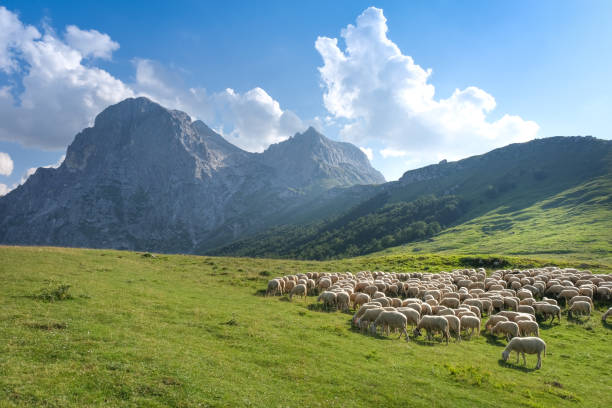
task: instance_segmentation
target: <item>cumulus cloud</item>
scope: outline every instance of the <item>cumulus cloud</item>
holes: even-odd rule
[[[76,48],[58,38],[52,31],[41,33],[34,27],[22,24],[16,15],[4,7],[0,8],[0,67],[5,73],[16,75],[21,82],[21,88],[10,85],[0,86],[0,139],[19,143],[25,146],[52,149],[64,148],[79,130],[89,125],[96,114],[105,107],[135,94],[128,86],[102,69],[83,65],[84,56],[97,56],[110,57],[110,52],[117,48],[110,39],[95,31],[82,31],[75,27],[67,31],[68,38],[83,40],[83,35],[91,35],[94,41],[88,48]]]
[[[111,59],[112,53],[118,49],[119,49],[119,44],[111,39],[109,35],[100,32],[94,29],[88,30],[82,30],[74,25],[67,26],[65,35],[66,43],[76,50],[80,52],[83,57],[91,57],[105,59]]]
[[[13,189],[10,188],[5,184],[0,183],[0,197],[5,195]]]
[[[243,93],[228,88],[220,92],[208,93],[204,88],[190,88],[185,90],[174,75],[157,62],[145,59],[134,60],[136,67],[136,82],[133,86],[137,93],[148,96],[166,106],[183,110],[202,120],[225,136],[229,141],[248,151],[262,151],[271,144],[279,142],[304,129],[305,125],[297,115],[289,110],[283,110],[278,102],[267,93],[263,88],[257,87]]]
[[[382,157],[428,157],[432,163],[435,156],[449,154],[469,155],[510,143],[529,140],[536,136],[540,127],[534,122],[507,114],[496,120],[489,119],[488,115],[497,106],[494,97],[485,91],[474,86],[456,90],[447,98],[436,98],[435,88],[429,81],[433,72],[416,64],[412,57],[404,54],[387,36],[387,21],[381,9],[370,7],[357,18],[356,25],[350,24],[340,33],[346,45],[343,51],[339,46],[336,38],[319,37],[314,45],[325,63],[319,69],[324,89],[323,101],[326,108],[341,125],[340,135],[344,139],[361,145],[376,142],[386,147],[381,152]]]
[[[12,174],[13,168],[13,162],[9,154],[2,152],[0,152],[0,175],[8,176]]]
[[[221,131],[232,142],[250,151],[261,151],[269,145],[287,138],[305,127],[301,120],[292,111],[282,109],[279,103],[259,87],[241,93],[231,89],[210,93],[204,89],[187,87],[174,75],[160,64],[146,59],[134,59],[136,81],[128,84],[114,77],[106,71],[90,64],[93,58],[110,59],[119,46],[110,36],[95,30],[83,30],[73,25],[67,26],[62,40],[51,28],[42,33],[37,28],[22,23],[16,14],[0,6],[0,70],[12,79],[4,85],[0,84],[0,140],[20,143],[25,146],[47,149],[64,149],[81,129],[91,125],[95,116],[107,106],[132,96],[147,96],[168,108],[184,110],[194,118],[203,120],[212,127]]]
[[[373,157],[373,150],[372,148],[360,147],[359,147],[362,152],[367,156],[370,161],[372,161]]]

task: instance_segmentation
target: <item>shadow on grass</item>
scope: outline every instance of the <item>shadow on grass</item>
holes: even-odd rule
[[[504,347],[507,345],[499,338],[490,334],[491,333],[486,333],[482,336],[486,338],[487,343],[493,345],[493,346]]]
[[[521,365],[517,365],[513,363],[507,362],[506,363],[503,359],[499,359],[498,361],[498,365],[502,367],[509,368],[519,371],[528,373],[536,371],[538,371],[534,368],[529,368],[525,366]],[[511,357],[509,359],[513,357],[511,355]]]
[[[568,316],[567,319],[568,322],[571,323],[579,325],[583,325],[589,322],[590,320],[590,316],[584,320],[581,320],[581,318],[572,316]]]
[[[612,324],[611,324],[606,321],[602,321],[602,326],[607,329],[612,330]]]

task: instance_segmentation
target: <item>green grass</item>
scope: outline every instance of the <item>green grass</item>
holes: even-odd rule
[[[443,345],[365,336],[350,330],[349,314],[321,312],[309,307],[315,298],[304,301],[260,296],[269,277],[296,272],[348,270],[377,267],[388,270],[418,270],[426,264],[430,271],[448,270],[468,261],[459,256],[432,255],[369,257],[322,263],[317,262],[165,255],[146,256],[132,252],[54,248],[0,247],[0,406],[58,406],[149,406],[153,407],[242,406],[449,406],[602,407],[608,405],[612,373],[609,369],[612,331],[599,320],[605,305],[599,305],[591,320],[583,324],[569,323],[565,317],[561,325],[543,326],[542,335],[549,345],[542,369],[534,372],[535,358],[529,356],[527,368],[499,362],[505,342],[495,342],[483,336],[460,344]],[[555,261],[504,257],[512,265],[539,265]],[[40,298],[42,293],[62,293],[60,297]]]
[[[592,261],[612,268],[612,178],[599,178],[559,193],[548,199],[526,207],[517,209],[506,206],[501,206],[483,215],[448,229],[430,239],[388,249],[378,254],[420,253],[459,254],[477,253],[562,258],[573,262]]]

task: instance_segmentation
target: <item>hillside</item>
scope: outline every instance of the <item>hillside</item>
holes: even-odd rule
[[[612,249],[612,185],[612,142],[589,137],[553,137],[509,146],[456,162],[446,162],[407,172],[398,182],[392,182],[366,189],[359,187],[327,192],[327,198],[303,212],[317,215],[318,208],[329,207],[331,216],[271,229],[252,238],[247,238],[214,250],[209,253],[227,255],[289,257],[307,259],[328,259],[365,254],[402,244],[412,243],[404,249],[418,251],[421,246],[432,252],[442,250],[457,250],[463,253],[503,253],[510,254],[567,252],[609,257]],[[334,212],[343,202],[346,206],[347,197],[357,200],[358,204],[342,212]],[[423,241],[435,236],[433,245]],[[447,203],[443,211],[435,203]],[[419,214],[415,217],[406,216],[406,212]],[[421,206],[418,212],[409,209]]]
[[[424,254],[367,257],[328,262],[162,255],[149,256],[128,251],[0,247],[0,406],[43,406],[82,407],[113,406],[186,407],[209,406],[316,406],[507,407],[607,407],[612,378],[608,365],[612,331],[599,321],[604,305],[598,305],[590,320],[583,324],[569,322],[564,314],[560,325],[543,325],[541,335],[549,345],[542,369],[533,372],[534,356],[527,356],[528,368],[499,362],[505,341],[495,341],[484,335],[448,345],[366,336],[350,329],[348,313],[325,313],[312,306],[315,297],[289,302],[277,297],[267,298],[260,295],[270,277],[297,272],[375,269],[403,271],[428,270],[433,272],[463,266],[470,259]],[[503,258],[509,267],[526,267],[558,262],[554,259]],[[40,295],[51,293],[62,284],[70,285],[68,300],[45,302]],[[559,266],[571,265],[561,259]]]
[[[94,126],[79,133],[67,149],[66,158],[59,168],[40,168],[23,184],[0,199],[0,244],[49,245],[146,250],[186,253],[200,252],[232,241],[275,224],[280,213],[292,213],[294,207],[312,201],[330,188],[384,182],[383,176],[371,166],[365,154],[353,145],[332,141],[311,128],[269,148],[262,153],[249,153],[233,145],[200,121],[194,121],[184,112],[167,109],[145,98],[128,99],[107,108],[96,117]]]

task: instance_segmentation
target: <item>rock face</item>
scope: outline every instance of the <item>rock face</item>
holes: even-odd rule
[[[329,140],[312,129],[271,147],[262,154],[246,152],[228,142],[200,121],[193,122],[186,113],[165,108],[145,98],[129,99],[108,108],[98,115],[93,126],[82,131],[68,148],[64,163],[57,169],[40,168],[24,184],[0,199],[0,243],[129,249],[168,252],[199,252],[274,223],[275,215],[331,187],[385,182],[381,174],[372,168],[364,154],[354,146]]]

